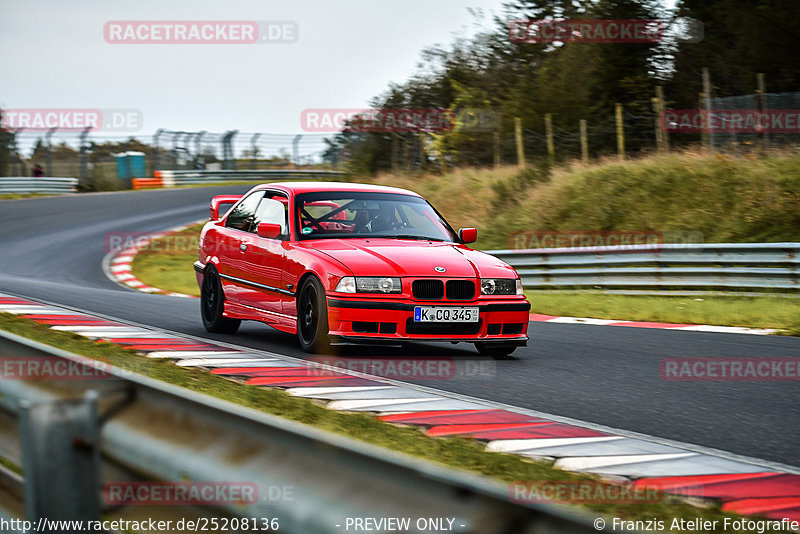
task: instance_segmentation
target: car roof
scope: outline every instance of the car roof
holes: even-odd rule
[[[270,188],[282,190],[292,194],[299,194],[313,192],[367,192],[390,193],[409,195],[417,197],[422,196],[412,191],[400,188],[386,186],[344,182],[318,182],[304,181],[302,182],[282,182],[266,183],[255,186],[259,189]]]

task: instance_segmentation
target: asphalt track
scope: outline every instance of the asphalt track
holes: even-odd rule
[[[430,387],[534,410],[800,467],[800,381],[710,382],[679,382],[662,380],[660,366],[664,358],[800,357],[800,338],[566,324],[532,323],[529,347],[517,350],[515,361],[483,362],[480,371],[456,378],[408,381]],[[293,337],[257,323],[244,323],[237,336],[207,335],[199,321],[199,300],[146,294],[120,287],[105,276],[100,265],[106,253],[105,237],[110,233],[158,231],[205,217],[211,195],[246,191],[248,186],[214,187],[96,194],[0,201],[0,290],[168,330],[307,359]],[[428,345],[402,349],[362,347],[343,347],[338,356],[347,360],[408,356],[455,358],[460,363],[476,362],[478,355],[470,345]]]

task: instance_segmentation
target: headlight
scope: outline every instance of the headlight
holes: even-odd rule
[[[400,278],[394,277],[343,277],[337,285],[336,292],[349,293],[370,293],[397,294],[402,292],[402,287]]]
[[[517,284],[519,280],[511,279],[481,279],[481,293],[485,295],[510,295],[519,294]],[[521,282],[519,285],[519,291],[521,291]]]

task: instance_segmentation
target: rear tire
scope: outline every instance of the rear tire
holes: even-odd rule
[[[201,289],[201,315],[204,327],[209,333],[217,333],[232,334],[236,333],[241,323],[241,319],[234,319],[223,317],[224,307],[224,295],[218,271],[214,266],[209,266],[205,272]]]
[[[297,296],[297,331],[298,339],[303,350],[310,353],[321,353],[326,351],[330,346],[327,302],[324,289],[320,281],[314,276],[309,276],[303,283]]]
[[[478,352],[482,355],[491,357],[497,360],[511,360],[518,359],[510,355],[518,348],[514,345],[506,345],[491,343],[476,342],[475,346]]]

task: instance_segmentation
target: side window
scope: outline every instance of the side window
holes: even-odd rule
[[[251,231],[251,227],[255,217],[255,212],[260,200],[264,196],[264,191],[256,191],[246,197],[237,205],[231,211],[226,220],[226,227],[247,231]]]
[[[259,223],[266,223],[279,224],[281,227],[281,236],[288,236],[288,226],[287,222],[288,210],[288,199],[279,195],[271,195],[268,192],[265,197],[261,200],[255,213],[255,219],[253,225],[254,230]]]

